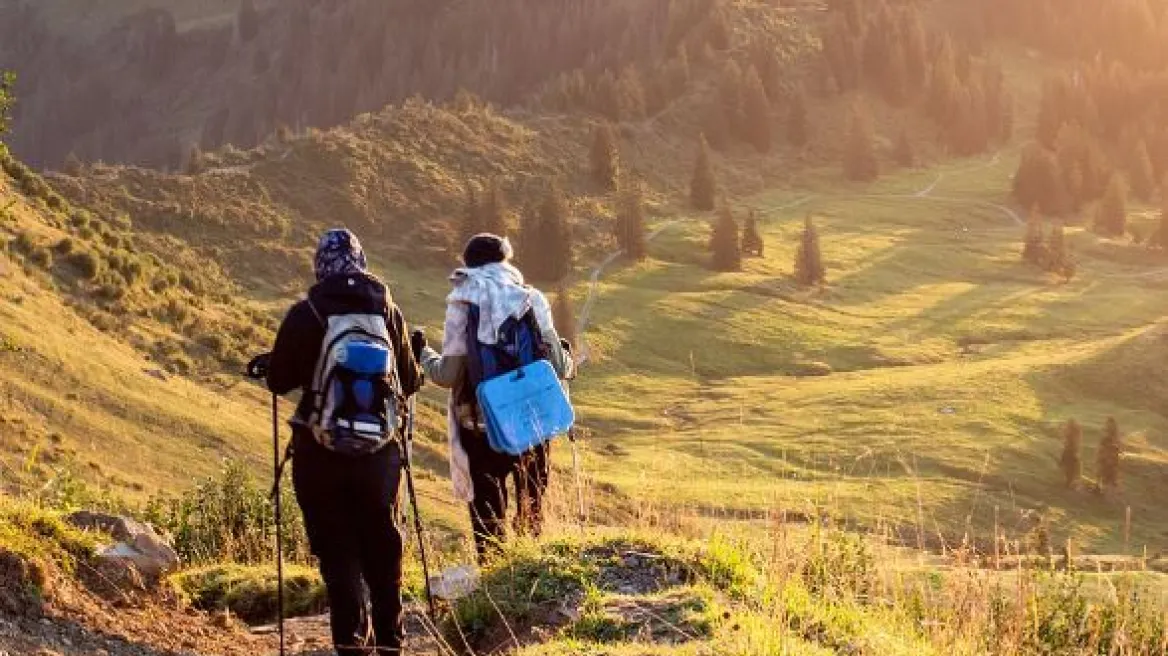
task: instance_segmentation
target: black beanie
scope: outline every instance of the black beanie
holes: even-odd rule
[[[465,265],[471,268],[481,267],[489,264],[503,262],[509,260],[512,255],[512,247],[507,239],[490,233],[483,233],[474,236],[466,244],[462,258]]]

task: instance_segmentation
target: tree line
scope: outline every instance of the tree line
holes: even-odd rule
[[[1014,99],[1005,86],[1001,65],[975,57],[970,48],[955,43],[950,35],[928,30],[918,5],[911,3],[893,3],[886,0],[833,0],[828,3],[830,11],[822,36],[825,68],[837,92],[846,93],[862,90],[872,91],[894,106],[912,108],[922,112],[938,125],[938,142],[954,155],[967,156],[983,152],[995,144],[1010,141],[1014,128]],[[912,158],[897,156],[902,161]]]

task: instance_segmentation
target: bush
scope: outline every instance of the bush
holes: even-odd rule
[[[87,250],[81,250],[72,254],[69,258],[69,262],[78,272],[84,279],[93,280],[99,276],[103,268],[101,259],[91,251]]]
[[[273,567],[251,567],[227,564],[184,571],[172,578],[173,583],[191,602],[194,607],[206,611],[228,610],[246,622],[255,624],[275,620],[277,611],[277,588],[276,573]],[[285,613],[288,618],[320,613],[326,608],[327,598],[323,583],[315,570],[301,566],[288,566],[285,571],[284,591]]]
[[[195,564],[217,563],[226,561],[251,564],[270,563],[274,556],[273,534],[274,516],[268,488],[257,481],[242,462],[228,461],[218,477],[209,479],[179,497],[155,497],[147,503],[146,518],[174,536],[175,549],[185,562]],[[292,562],[307,563],[310,558],[299,512],[284,512],[282,519],[285,557]]]
[[[52,267],[53,260],[52,253],[49,249],[42,246],[37,246],[29,254],[29,261],[33,264],[42,268],[47,269]]]
[[[58,255],[67,256],[73,252],[76,246],[74,241],[68,237],[63,238],[54,245],[53,249]]]

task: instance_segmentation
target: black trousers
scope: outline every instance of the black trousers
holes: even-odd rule
[[[318,559],[321,573],[327,589],[334,646],[340,656],[399,653],[403,637],[401,589],[403,547],[401,534],[396,523],[402,465],[399,447],[394,442],[372,456],[352,457],[331,452],[317,443],[305,429],[296,426],[294,436],[293,481],[298,503],[303,513],[311,550]],[[366,612],[366,588],[368,592],[368,616]]]
[[[488,557],[493,549],[497,548],[506,535],[506,512],[509,498],[508,481],[510,477],[515,489],[515,512],[513,528],[516,534],[537,537],[541,534],[543,525],[543,501],[550,473],[550,441],[519,457],[500,453],[491,449],[485,435],[476,431],[463,430],[460,437],[467,454],[474,493],[474,500],[469,507],[476,550],[481,561]]]

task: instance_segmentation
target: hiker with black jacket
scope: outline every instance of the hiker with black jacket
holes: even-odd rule
[[[327,231],[321,239],[315,257],[316,282],[305,299],[293,305],[279,329],[273,350],[267,361],[267,383],[272,393],[285,394],[297,389],[303,390],[292,422],[293,483],[311,547],[327,589],[333,641],[339,655],[399,654],[403,637],[401,590],[403,543],[396,521],[402,465],[401,443],[394,438],[370,453],[349,453],[322,442],[312,426],[312,414],[318,411],[312,389],[331,316],[370,315],[386,330],[401,399],[415,394],[423,380],[408,340],[406,323],[384,284],[367,271],[366,258],[355,235],[344,229]],[[364,587],[368,589],[370,614],[366,623]]]
[[[507,239],[491,234],[479,234],[469,240],[463,254],[464,267],[451,274],[453,289],[448,298],[441,355],[428,346],[423,331],[415,331],[410,341],[429,381],[451,390],[448,412],[451,474],[455,495],[469,505],[476,549],[481,561],[505,537],[505,515],[508,502],[508,478],[513,479],[516,500],[515,531],[538,536],[543,522],[542,503],[550,472],[549,443],[540,445],[518,457],[494,451],[489,444],[473,390],[468,382],[468,357],[471,338],[490,344],[507,318],[519,319],[530,312],[534,317],[547,359],[561,379],[569,379],[575,371],[570,351],[556,333],[548,300],[540,291],[526,284],[521,272],[510,263],[513,252]],[[469,307],[477,306],[479,321],[476,337],[468,334]]]

